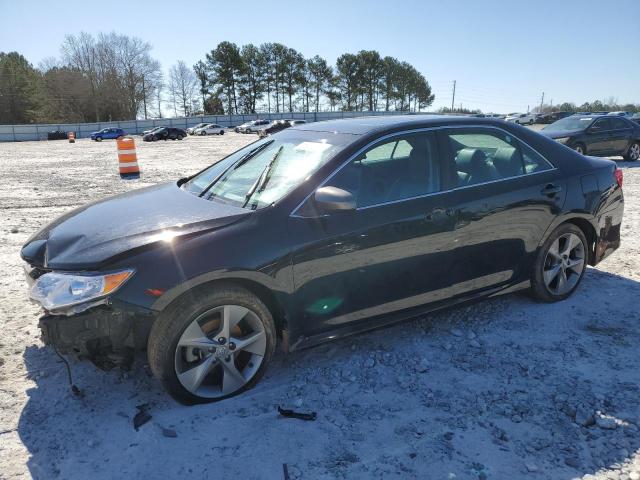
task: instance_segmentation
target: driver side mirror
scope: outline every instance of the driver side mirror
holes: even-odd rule
[[[336,187],[326,186],[316,190],[314,197],[317,206],[325,212],[329,212],[352,211],[356,209],[356,200],[353,194],[345,190]]]

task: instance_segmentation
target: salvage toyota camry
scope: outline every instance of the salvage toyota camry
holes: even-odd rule
[[[536,299],[546,302],[563,300],[577,288],[588,264],[595,265],[619,247],[623,208],[622,173],[612,161],[584,156],[527,128],[491,119],[424,116],[401,116],[329,121],[296,126],[251,144],[190,177],[92,203],[63,216],[31,237],[21,251],[31,286],[30,297],[46,311],[40,322],[44,341],[62,352],[79,354],[104,367],[118,363],[145,348],[151,369],[174,398],[187,404],[220,400],[252,387],[264,373],[278,343],[291,351],[412,317],[447,306],[527,288]]]

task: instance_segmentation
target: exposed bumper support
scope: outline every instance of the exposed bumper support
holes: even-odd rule
[[[42,341],[48,345],[54,345],[62,353],[71,353],[83,358],[88,358],[100,368],[107,369],[117,365],[128,365],[133,359],[134,351],[146,348],[147,338],[155,317],[150,313],[144,315],[132,313],[125,310],[111,307],[100,306],[72,316],[63,316],[45,315],[40,318],[39,324],[42,334]]]

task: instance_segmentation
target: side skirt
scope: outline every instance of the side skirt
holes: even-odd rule
[[[287,345],[286,351],[290,352],[315,346],[335,340],[368,331],[388,326],[397,323],[417,318],[426,314],[451,308],[476,301],[483,298],[489,298],[503,295],[530,288],[530,281],[526,280],[517,284],[492,288],[481,292],[429,304],[391,314],[375,317],[339,328],[308,337],[302,337],[296,340],[293,344]]]

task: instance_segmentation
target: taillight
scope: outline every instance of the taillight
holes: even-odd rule
[[[623,171],[620,169],[616,168],[614,171],[614,174],[618,183],[619,187],[622,187],[623,183]]]

